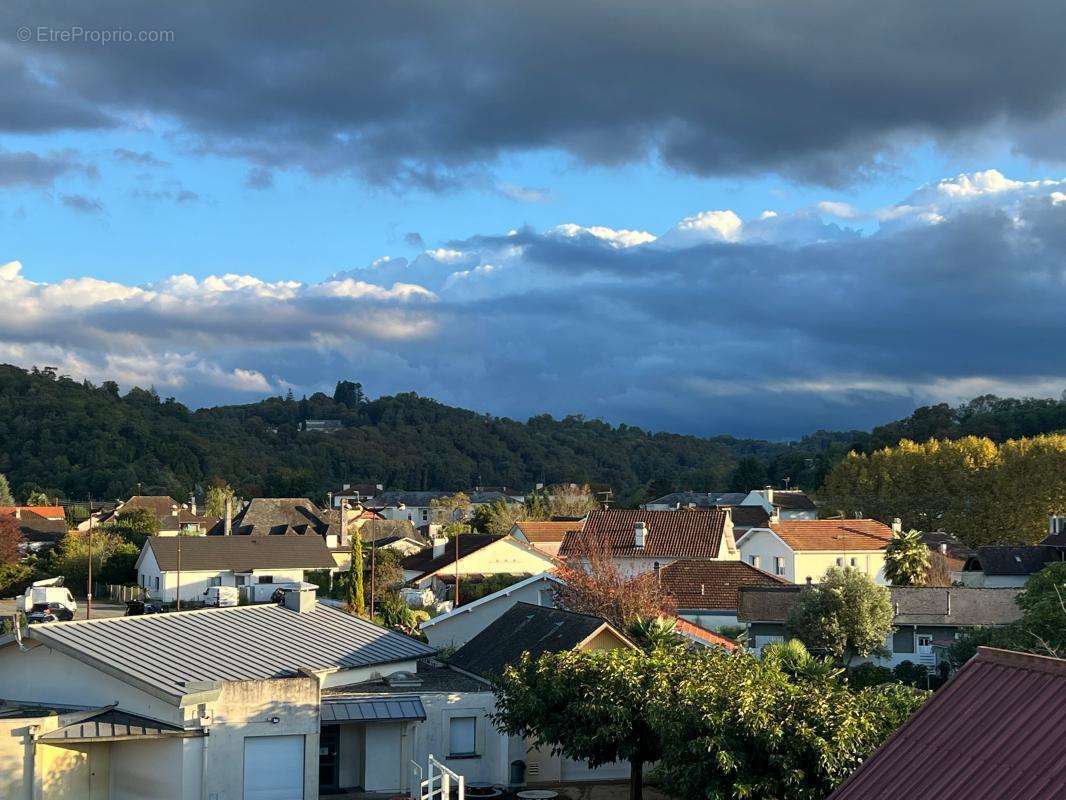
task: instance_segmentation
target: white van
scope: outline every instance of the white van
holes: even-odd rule
[[[19,599],[19,608],[28,615],[35,612],[46,617],[54,617],[59,620],[72,620],[77,612],[77,604],[69,590],[62,585],[64,580],[62,576],[40,580],[33,583]]]
[[[226,586],[211,586],[204,590],[203,596],[205,605],[215,607],[235,607],[239,605],[239,597],[240,593],[238,587]]]

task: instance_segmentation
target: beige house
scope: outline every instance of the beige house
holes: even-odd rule
[[[580,520],[558,521],[539,521],[527,520],[515,523],[510,532],[511,536],[532,546],[552,556],[557,556],[566,533],[573,530],[580,530],[584,522]]]
[[[339,687],[416,671],[417,660],[434,652],[417,641],[315,602],[314,591],[288,591],[284,603],[30,626],[21,641],[11,635],[0,639],[0,797],[13,800],[264,800],[318,798],[321,773],[337,754],[329,749],[333,737],[320,738],[320,727],[337,716],[324,694]],[[407,764],[400,732],[351,719],[346,724],[360,748],[348,757],[373,765]]]
[[[883,585],[886,581],[884,575],[885,551],[892,538],[894,528],[872,519],[838,520],[780,520],[772,522],[768,528],[752,528],[741,537],[738,543],[742,559],[751,566],[794,583],[818,582],[830,567],[857,569]]]
[[[501,574],[518,575],[534,575],[553,570],[556,565],[554,558],[530,545],[506,535],[464,534],[452,539],[434,539],[432,546],[405,558],[402,563],[405,583],[414,588],[431,588],[441,595],[445,586],[453,584],[457,571],[461,581]]]

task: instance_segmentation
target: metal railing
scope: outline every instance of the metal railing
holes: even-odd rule
[[[418,786],[418,800],[450,800],[453,780],[457,790],[457,800],[465,800],[465,778],[437,760],[433,755],[429,754],[427,761],[427,772],[423,773],[421,765],[412,760],[412,773],[417,776],[414,784]],[[428,776],[423,778],[424,774]]]

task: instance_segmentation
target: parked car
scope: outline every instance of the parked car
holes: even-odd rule
[[[70,609],[59,603],[37,603],[27,613],[27,620],[28,624],[38,624],[47,622],[66,621],[72,620],[74,615]]]
[[[210,586],[203,592],[204,602],[205,606],[220,607],[235,607],[239,605],[240,591],[237,587],[227,586]]]
[[[162,613],[162,608],[160,605],[140,600],[132,600],[126,602],[126,616],[138,616],[140,615]]]

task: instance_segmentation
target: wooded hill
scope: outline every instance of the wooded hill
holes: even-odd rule
[[[343,482],[375,482],[391,488],[457,490],[479,485],[509,485],[523,490],[535,484],[571,481],[612,488],[617,504],[633,504],[676,489],[745,489],[790,479],[791,485],[815,490],[829,471],[850,449],[867,450],[900,436],[958,436],[971,433],[1001,438],[1066,428],[1066,402],[980,399],[957,410],[940,405],[870,432],[819,432],[790,443],[657,433],[575,416],[557,419],[542,414],[524,422],[454,408],[411,393],[367,399],[358,384],[341,380],[333,397],[318,393],[303,399],[274,397],[255,403],[193,411],[172,399],[161,399],[154,391],[135,388],[123,395],[110,380],[98,386],[60,376],[50,369],[29,371],[0,364],[0,473],[6,474],[18,500],[35,490],[69,499],[116,499],[138,492],[185,497],[219,480],[232,484],[242,496],[308,496],[319,499]],[[332,434],[300,430],[305,419],[338,419],[344,427]]]

